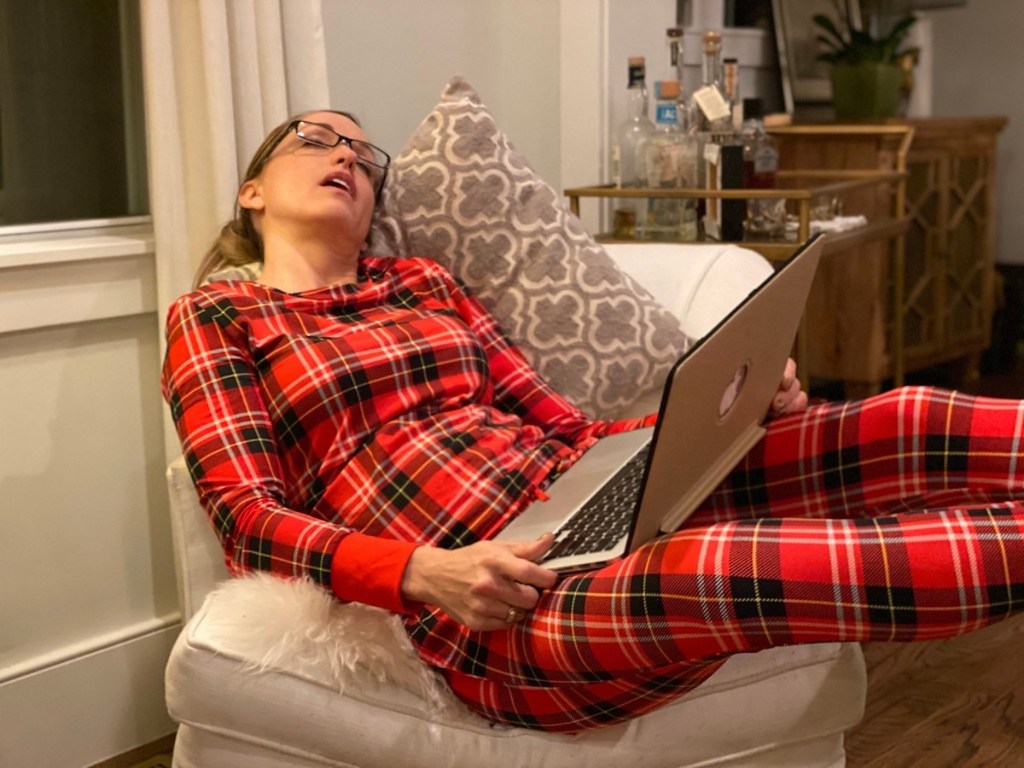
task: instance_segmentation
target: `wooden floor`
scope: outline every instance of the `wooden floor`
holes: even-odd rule
[[[865,718],[847,736],[847,768],[1024,768],[1024,614],[972,634],[940,642],[913,644],[868,643],[863,646],[868,669],[868,692]],[[1015,365],[959,387],[977,394],[1015,398],[1024,398],[1024,359]],[[932,383],[947,384],[939,374]]]
[[[868,691],[865,718],[846,736],[847,768],[1007,768],[1024,765],[1024,616],[1017,617],[969,635],[938,642],[906,644],[870,643],[863,645],[868,668]]]

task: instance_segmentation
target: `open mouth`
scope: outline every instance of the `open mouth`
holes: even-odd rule
[[[344,189],[349,195],[352,191],[347,184],[344,179],[336,178],[328,179],[327,186],[332,186],[336,187],[340,189]]]
[[[351,196],[354,196],[354,185],[352,184],[350,179],[343,175],[338,175],[327,178],[321,185],[336,188],[344,191]]]

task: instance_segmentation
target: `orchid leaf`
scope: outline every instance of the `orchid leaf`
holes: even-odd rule
[[[813,23],[823,31],[816,37],[826,50],[816,58],[832,63],[857,64],[863,62],[894,63],[903,56],[913,53],[915,49],[900,49],[917,18],[912,15],[907,15],[898,20],[884,36],[876,37],[865,30],[851,27],[843,15],[839,14],[841,21],[839,26],[831,17],[824,14],[817,14],[812,17]]]
[[[823,14],[816,14],[813,18],[814,22],[828,33],[835,40],[839,47],[845,45],[845,41],[842,35],[831,18]]]

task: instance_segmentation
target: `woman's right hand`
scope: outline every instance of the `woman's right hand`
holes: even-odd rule
[[[556,573],[535,563],[554,543],[554,535],[546,535],[532,542],[499,543],[487,541],[452,550],[423,546],[414,551],[406,567],[402,583],[402,593],[405,598],[439,606],[452,618],[473,630],[484,631],[503,629],[509,625],[509,607],[529,611],[537,604],[541,590],[552,587],[558,578]]]

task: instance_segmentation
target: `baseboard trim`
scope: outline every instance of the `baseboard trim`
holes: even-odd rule
[[[89,766],[148,744],[173,732],[176,726],[167,713],[164,697],[164,668],[174,642],[180,632],[180,626],[175,624],[0,684],[0,712],[4,712],[4,724],[0,731],[0,764],[15,766]]]
[[[167,754],[172,754],[177,732],[162,737],[151,742],[109,759],[94,764],[88,768],[131,768],[148,759]]]

